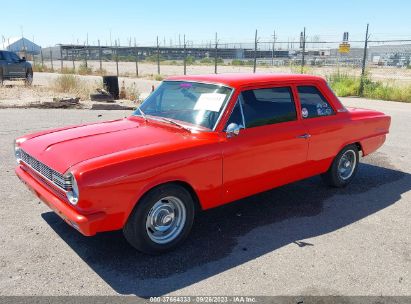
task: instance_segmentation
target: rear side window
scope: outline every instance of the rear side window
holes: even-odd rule
[[[5,60],[5,58],[3,54],[4,53],[0,51],[0,60]]]
[[[298,91],[301,104],[301,114],[304,119],[317,117],[334,115],[335,113],[333,109],[327,100],[315,86],[299,86]]]
[[[261,126],[296,120],[297,119],[295,105],[292,93],[291,88],[287,87],[277,87],[273,88],[268,88],[245,91],[241,93],[244,102],[243,105],[243,111],[246,128],[249,128]]]

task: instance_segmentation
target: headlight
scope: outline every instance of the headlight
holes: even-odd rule
[[[21,158],[21,149],[17,143],[16,142],[15,140],[14,145],[14,151],[16,159],[17,164],[20,164]]]
[[[71,172],[64,176],[65,180],[66,187],[67,191],[66,194],[69,201],[72,205],[76,205],[78,203],[79,199],[79,192],[78,185],[74,176]]]

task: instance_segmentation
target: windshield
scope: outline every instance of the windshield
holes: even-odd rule
[[[143,103],[139,108],[147,115],[171,119],[180,121],[197,126],[213,129],[224,106],[227,102],[232,91],[231,88],[218,85],[192,82],[178,81],[164,81]],[[141,111],[135,110],[134,115],[142,116]]]

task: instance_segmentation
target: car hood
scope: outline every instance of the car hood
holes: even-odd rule
[[[30,135],[20,145],[23,150],[30,155],[58,172],[63,173],[72,166],[81,162],[97,157],[127,150],[160,143],[164,145],[186,140],[189,135],[185,130],[181,130],[172,126],[164,125],[162,123],[138,121],[137,119],[127,118],[122,120],[111,121],[87,125],[78,126]]]

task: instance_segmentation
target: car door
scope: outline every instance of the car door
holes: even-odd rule
[[[302,167],[306,161],[308,148],[308,141],[305,137],[307,131],[298,114],[292,87],[287,85],[279,86],[270,85],[253,89],[245,89],[240,93],[230,117],[227,122],[225,128],[227,135],[222,147],[223,159],[223,201],[228,202],[266,190],[298,179],[301,174]],[[236,128],[241,127],[240,133],[229,131]]]
[[[309,142],[309,147],[307,159],[307,170],[313,170],[313,175],[325,172],[329,167],[333,159],[339,151],[342,142],[345,119],[336,110],[334,106],[327,97],[327,92],[318,85],[313,83],[308,83],[297,86],[297,90],[302,120],[308,131],[310,137]]]
[[[18,78],[25,77],[25,63],[21,61],[19,57],[14,53],[10,52],[4,52],[5,55],[7,63],[7,72],[10,77],[14,78]]]

